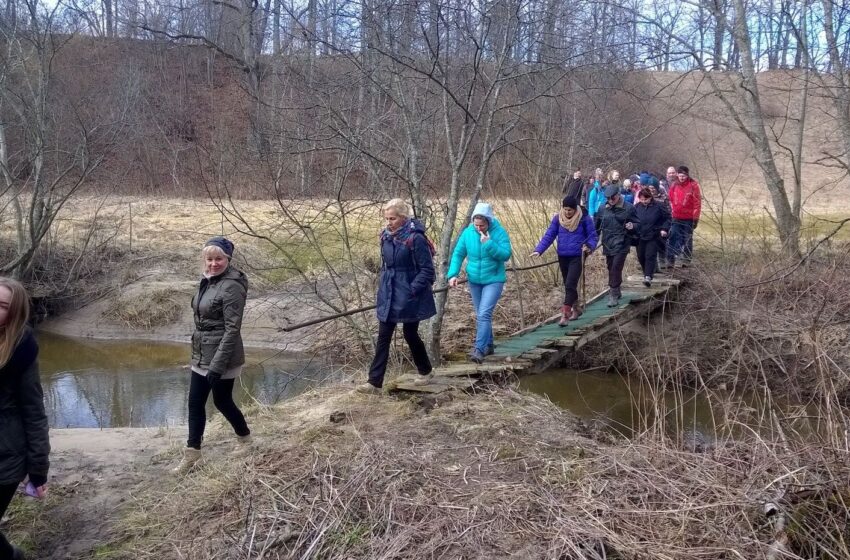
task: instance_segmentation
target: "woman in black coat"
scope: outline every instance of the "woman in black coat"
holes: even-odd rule
[[[32,332],[27,325],[29,316],[29,299],[23,286],[15,280],[0,277],[0,518],[5,512],[24,477],[29,477],[28,492],[39,498],[45,494],[49,462],[48,458],[50,449],[47,417],[45,412],[37,362],[38,347]],[[0,532],[0,560],[20,560],[24,558],[22,552],[8,542]]]
[[[638,202],[634,207],[640,223],[637,251],[638,259],[644,275],[644,285],[650,288],[657,264],[657,255],[661,240],[666,238],[671,224],[671,216],[667,207],[655,199],[650,188],[644,187],[638,194]]]
[[[417,220],[410,218],[407,204],[402,199],[393,199],[384,206],[385,227],[380,236],[382,262],[377,297],[377,315],[379,326],[375,355],[370,368],[368,382],[358,386],[356,391],[364,393],[379,393],[382,386],[389,356],[390,344],[397,324],[402,323],[404,337],[411,351],[414,363],[422,376],[416,383],[426,384],[430,379],[432,367],[424,343],[418,333],[419,322],[436,315],[436,309],[432,288],[435,277],[432,248],[425,235],[424,226]]]

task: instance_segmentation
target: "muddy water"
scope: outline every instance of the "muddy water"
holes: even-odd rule
[[[191,351],[186,344],[140,341],[110,341],[68,338],[46,333],[39,333],[41,378],[51,427],[105,427],[154,426],[185,424],[187,416],[186,399],[190,375],[186,366]],[[237,402],[246,403],[254,399],[266,404],[271,404],[298,394],[323,381],[331,369],[304,357],[277,355],[275,351],[246,349],[247,364],[234,392]]]
[[[663,414],[664,425],[670,433],[683,433],[697,444],[714,440],[721,416],[706,396],[688,390],[656,392],[644,384],[613,374],[597,370],[584,372],[554,369],[539,375],[525,377],[520,379],[520,389],[546,396],[554,403],[577,415],[596,427],[606,429],[630,437],[650,427],[656,427],[660,424],[654,421]]]

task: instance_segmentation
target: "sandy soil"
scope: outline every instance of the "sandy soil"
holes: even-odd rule
[[[196,286],[196,281],[175,277],[170,279],[142,280],[124,286],[115,293],[57,317],[49,319],[39,325],[39,329],[61,335],[107,339],[132,339],[189,342],[193,328],[192,312],[189,303]],[[278,293],[249,296],[243,321],[242,334],[245,345],[297,352],[308,350],[316,330],[308,328],[288,334],[279,329],[283,326],[309,320],[321,313],[319,301],[302,294],[296,295],[285,291]],[[175,321],[148,329],[132,327],[108,318],[108,312],[116,303],[116,297],[146,298],[148,294],[162,290],[170,292],[176,300],[185,302]]]
[[[115,529],[114,524],[120,517],[118,510],[132,499],[136,490],[168,475],[167,470],[172,464],[176,455],[172,452],[185,436],[185,429],[116,428],[100,430],[92,429],[53,429],[50,433],[52,449],[48,496],[41,502],[23,504],[33,517],[36,534],[29,534],[30,528],[18,526],[22,504],[14,504],[11,509],[12,538],[19,542],[37,542],[37,550],[29,550],[33,558],[44,560],[66,560],[72,558],[89,558],[107,534]],[[18,498],[31,502],[30,498]]]

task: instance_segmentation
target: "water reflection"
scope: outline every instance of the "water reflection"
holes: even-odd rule
[[[674,390],[653,387],[642,381],[600,371],[555,370],[538,375],[521,378],[519,385],[522,389],[548,397],[552,402],[587,420],[596,427],[610,430],[629,437],[647,431],[662,432],[688,448],[703,448],[719,437],[731,436],[736,438],[755,434],[764,439],[777,440],[788,438],[804,441],[833,436],[839,429],[826,423],[815,405],[795,403],[785,399],[772,399],[769,395],[750,391],[733,394],[716,393],[709,397],[708,393],[681,388]]]
[[[543,374],[521,378],[519,387],[531,392],[547,396],[552,402],[597,425],[630,436],[655,425],[654,420],[658,413],[665,415],[665,426],[675,433],[684,431],[693,437],[713,439],[716,432],[718,420],[707,396],[690,391],[666,391],[660,394],[645,385],[617,375],[597,371],[585,372],[555,369]]]
[[[108,341],[68,338],[45,333],[39,333],[41,376],[50,424],[54,427],[102,427],[153,426],[185,424],[187,416],[186,398],[190,374],[185,367],[191,350],[185,344],[142,341]],[[325,380],[331,369],[318,362],[291,356],[276,356],[276,351],[246,349],[247,364],[234,392],[236,402],[245,403],[254,399],[265,404],[271,404],[298,394]]]

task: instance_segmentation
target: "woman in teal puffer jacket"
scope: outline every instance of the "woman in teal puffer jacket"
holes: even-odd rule
[[[480,364],[486,355],[492,354],[494,349],[492,329],[492,317],[494,309],[502,293],[506,279],[505,262],[511,258],[512,251],[510,239],[506,231],[495,217],[490,204],[480,202],[474,207],[472,223],[463,230],[458,240],[453,253],[448,273],[449,287],[457,287],[462,261],[467,260],[466,271],[477,324],[475,345],[470,355],[470,360]]]

